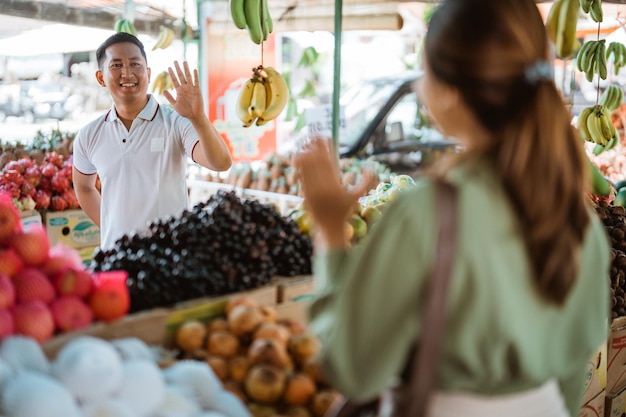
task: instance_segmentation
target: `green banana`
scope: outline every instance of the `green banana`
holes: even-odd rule
[[[606,111],[612,112],[619,108],[622,102],[624,97],[622,88],[618,85],[614,84],[610,84],[605,90],[599,99],[598,104],[602,105],[608,110]]]
[[[246,29],[246,20],[245,16],[244,7],[245,0],[229,0],[229,7],[231,18],[233,22],[238,29]]]
[[[580,0],[562,0],[563,4],[560,11],[556,37],[556,51],[558,56],[562,58],[568,58],[574,54],[576,42],[576,29],[578,18],[578,13],[580,6]]]
[[[604,80],[607,78],[608,74],[607,70],[606,51],[606,43],[604,39],[599,41],[600,44],[596,52],[596,59],[597,63],[596,66],[598,75]]]
[[[548,37],[552,42],[552,43],[556,43],[558,27],[559,20],[561,9],[563,5],[563,0],[556,0],[552,5],[548,13],[545,24]]]
[[[260,13],[261,11],[260,0],[245,0],[244,5],[244,10],[246,22],[246,27],[248,31],[250,37],[252,41],[256,44],[260,44],[263,39],[263,34],[261,24],[261,17]]]
[[[591,45],[592,45],[592,41],[588,41],[588,42],[583,43],[576,56],[576,67],[578,71],[583,72],[584,72],[585,65],[584,64],[587,58],[587,55],[586,55],[589,50]]]
[[[267,1],[265,0],[260,0],[259,2],[260,10],[259,15],[260,13],[260,24],[262,32],[262,40],[264,41],[268,39],[269,35],[269,28],[267,24],[267,22],[265,18],[267,7]]]
[[[597,55],[596,56],[597,50],[600,45],[598,41],[589,41],[590,45],[587,49],[582,62],[583,67],[583,71],[587,80],[587,81],[591,82],[593,78]]]
[[[589,13],[591,17],[594,21],[599,23],[603,21],[603,16],[602,1],[600,0],[593,0],[591,5],[590,6]]]
[[[269,11],[268,1],[267,0],[263,0],[264,2],[264,17],[263,15],[264,22],[267,27],[269,33],[273,33],[273,21],[271,17],[271,15]]]
[[[591,5],[593,1],[594,0],[581,0],[581,7],[584,13],[589,13]]]

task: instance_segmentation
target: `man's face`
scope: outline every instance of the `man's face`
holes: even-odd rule
[[[128,100],[140,97],[143,99],[147,93],[150,81],[150,70],[138,46],[129,42],[124,42],[112,45],[107,48],[105,52],[105,59],[101,70],[97,71],[96,76],[99,83],[107,88],[115,101],[120,100]]]

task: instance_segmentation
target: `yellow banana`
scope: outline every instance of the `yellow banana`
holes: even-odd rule
[[[600,125],[602,134],[607,141],[612,138],[616,134],[616,130],[613,124],[610,116],[603,106],[600,111]]]
[[[588,126],[587,125],[589,116],[593,113],[595,107],[587,107],[582,110],[578,116],[577,121],[577,125],[581,138],[585,141],[590,142],[594,142],[591,137]]]
[[[556,51],[558,56],[562,58],[569,58],[575,52],[576,40],[576,29],[580,4],[580,0],[560,0],[565,3],[562,4],[559,16],[556,37]]]
[[[260,117],[265,111],[267,104],[267,98],[265,85],[265,81],[258,77],[254,83],[252,97],[250,102],[249,111],[255,118]]]
[[[602,132],[601,121],[601,114],[597,108],[594,108],[594,111],[587,118],[587,126],[589,133],[590,137],[594,143],[598,144],[602,146],[606,146],[607,140]]]
[[[237,116],[242,122],[244,127],[248,127],[252,125],[256,118],[249,110],[253,94],[255,82],[253,78],[252,78],[245,81],[240,89],[238,97],[236,103],[236,112]]]
[[[267,83],[269,86],[269,91],[270,95],[267,101],[267,106],[264,112],[259,117],[258,125],[259,121],[263,124],[270,120],[274,119],[280,115],[287,103],[289,96],[289,90],[286,81],[282,75],[272,67],[264,67]]]
[[[153,51],[157,49],[164,49],[170,46],[175,38],[175,34],[173,30],[165,26],[161,26],[160,29],[159,35],[155,44],[152,49]]]

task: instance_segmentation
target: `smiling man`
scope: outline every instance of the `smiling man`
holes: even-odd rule
[[[188,158],[211,170],[221,171],[229,169],[232,163],[228,147],[206,115],[196,70],[191,73],[187,61],[181,66],[177,61],[169,71],[176,93],[176,98],[166,90],[163,94],[172,107],[160,105],[154,96],[148,93],[151,74],[143,44],[134,36],[127,33],[116,33],[107,39],[96,51],[98,69],[95,74],[97,82],[108,91],[113,101],[111,109],[79,130],[74,142],[73,171],[74,187],[81,207],[101,229],[101,249],[110,249],[121,235],[143,231],[153,219],[175,215],[187,207],[186,167]],[[96,185],[97,175],[102,183],[99,191]]]

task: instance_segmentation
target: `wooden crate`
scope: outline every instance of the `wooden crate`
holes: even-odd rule
[[[312,294],[314,291],[314,283],[312,275],[300,275],[302,276],[288,277],[276,277],[274,281],[277,286],[277,304],[281,304],[298,297]]]

